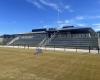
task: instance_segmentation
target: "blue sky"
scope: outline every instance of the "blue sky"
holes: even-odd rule
[[[79,26],[83,27],[83,26],[87,27],[91,27],[97,31],[98,30],[100,30],[100,0],[0,0],[0,34],[8,34],[19,33],[30,32],[32,29],[37,28],[43,28],[54,27],[59,28],[64,25],[72,25]],[[57,16],[59,15],[59,17]],[[58,13],[59,11],[59,14]]]

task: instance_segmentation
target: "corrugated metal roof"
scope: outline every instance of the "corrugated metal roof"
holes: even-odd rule
[[[58,30],[71,30],[82,29],[87,29],[87,30],[92,28],[88,27],[70,27],[68,28],[62,28]]]
[[[57,31],[59,31],[64,32],[62,31],[66,32],[64,31],[68,32],[66,31],[74,33],[76,32],[83,33],[83,32],[86,33],[91,32],[95,33],[95,32],[92,28],[88,27],[70,27],[68,28],[62,28]]]

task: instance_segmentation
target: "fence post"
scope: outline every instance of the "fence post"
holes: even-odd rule
[[[66,47],[64,45],[64,52],[66,52]]]
[[[90,45],[89,47],[89,54],[90,52]]]
[[[20,48],[20,45],[18,43],[18,48]]]
[[[14,49],[14,45],[13,43],[13,47]]]
[[[28,45],[28,50],[29,48],[29,43]]]
[[[54,46],[54,53],[55,51],[55,44]]]
[[[99,46],[98,48],[98,55],[99,53]]]
[[[45,52],[46,50],[46,44],[45,46]]]
[[[76,54],[77,52],[77,46],[76,48]]]
[[[25,43],[24,45],[24,50],[25,48]]]

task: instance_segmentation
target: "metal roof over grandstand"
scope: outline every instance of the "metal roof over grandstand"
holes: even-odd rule
[[[65,32],[78,33],[88,33],[92,32],[95,33],[95,31],[90,27],[79,27],[69,26],[65,26],[59,29],[53,28],[45,29],[47,28],[36,29],[32,29],[32,32],[36,33],[34,32],[41,32],[39,33],[46,32],[50,33],[55,32]]]
[[[81,33],[86,33],[91,32],[95,32],[92,28],[88,27],[69,27],[65,28],[62,28],[57,31],[63,32],[67,32],[66,31],[74,33],[78,33],[76,32]]]
[[[46,29],[46,28],[35,29],[32,29],[32,32],[24,33],[17,34],[7,35],[1,35],[0,37],[7,37],[14,36],[12,37],[16,36],[21,35],[26,35],[27,34],[28,35],[33,34],[37,33],[35,34],[48,33],[61,32],[61,33],[65,32],[66,34],[66,32],[77,33],[95,33],[95,31],[90,27],[79,27],[69,26],[65,26],[59,29],[53,28]],[[99,30],[99,32],[100,32],[100,31]]]

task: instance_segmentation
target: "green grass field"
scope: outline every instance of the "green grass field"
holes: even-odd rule
[[[0,80],[100,80],[100,55],[96,54],[82,54],[70,53],[66,53],[66,54],[62,52],[55,52],[45,51],[43,55],[38,56],[34,55],[34,51],[32,50],[16,49],[4,48],[0,48]]]

